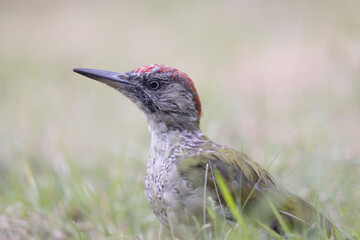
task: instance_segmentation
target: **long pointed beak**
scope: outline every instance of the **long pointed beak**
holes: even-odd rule
[[[106,84],[115,88],[124,87],[124,85],[133,85],[128,81],[126,80],[127,78],[128,77],[124,74],[119,73],[110,71],[94,69],[80,68],[74,68],[73,71],[82,75],[101,82]]]

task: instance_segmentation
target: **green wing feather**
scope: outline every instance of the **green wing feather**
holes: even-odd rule
[[[241,209],[249,216],[260,221],[269,223],[273,229],[281,228],[270,205],[273,205],[287,224],[293,228],[301,228],[308,227],[314,224],[319,224],[330,236],[333,232],[333,228],[330,222],[312,206],[279,186],[271,175],[257,163],[245,154],[235,150],[209,142],[201,147],[191,150],[179,161],[178,170],[181,177],[188,181],[193,189],[200,189],[204,186],[206,165],[208,164],[211,172],[207,174],[207,188],[210,192],[215,190],[216,186],[215,178],[213,176],[214,171],[220,173],[228,189],[237,203],[241,205]],[[225,203],[220,193],[220,197],[219,201],[224,205]],[[231,220],[231,216],[225,216]]]

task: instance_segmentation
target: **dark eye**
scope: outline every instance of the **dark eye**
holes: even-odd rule
[[[150,89],[155,90],[159,89],[160,87],[160,82],[156,80],[151,80],[153,81],[150,81],[148,85]]]

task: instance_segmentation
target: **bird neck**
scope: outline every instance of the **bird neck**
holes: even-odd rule
[[[199,128],[192,129],[188,129],[172,127],[167,126],[162,123],[153,123],[149,124],[149,128],[151,135],[150,161],[149,164],[152,165],[159,161],[170,161],[176,159],[176,157],[184,154],[187,150],[193,149],[208,141],[207,139]]]

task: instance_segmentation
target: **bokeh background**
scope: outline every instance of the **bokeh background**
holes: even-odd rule
[[[144,1],[4,1],[0,2],[0,239],[153,239],[159,237],[160,225],[151,212],[144,197],[144,176],[150,139],[145,119],[132,103],[110,88],[71,72],[74,67],[94,68],[124,72],[152,63],[168,64],[185,72],[194,80],[202,101],[204,115],[201,126],[204,132],[215,141],[243,150],[269,170],[281,184],[315,205],[348,233],[360,232],[360,110],[360,2],[355,0],[335,1]]]

